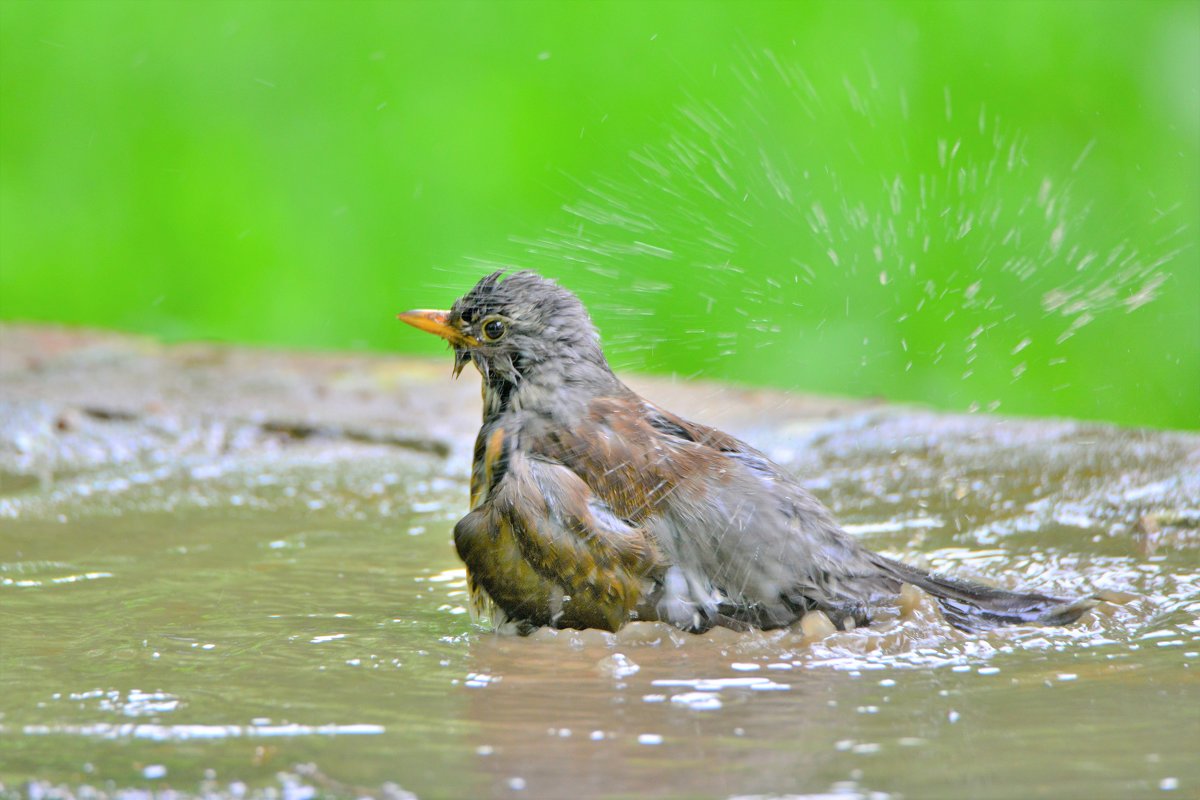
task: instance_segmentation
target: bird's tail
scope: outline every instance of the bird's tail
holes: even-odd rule
[[[934,574],[872,553],[879,568],[897,580],[915,585],[935,598],[948,622],[957,628],[971,632],[1012,624],[1053,625],[1066,625],[1074,622],[1085,612],[1099,603],[1098,599],[1090,597],[1072,600],[1033,593],[1014,592],[969,581]]]

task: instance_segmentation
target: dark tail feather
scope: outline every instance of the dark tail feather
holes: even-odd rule
[[[1073,623],[1085,612],[1101,602],[1093,597],[1071,600],[1034,593],[1014,592],[969,581],[933,574],[881,556],[876,556],[877,563],[885,572],[901,581],[912,584],[932,595],[938,602],[947,621],[961,630],[973,632],[1005,625],[1024,624],[1060,626]]]

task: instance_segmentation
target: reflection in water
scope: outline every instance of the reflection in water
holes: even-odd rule
[[[0,540],[0,778],[7,790],[29,775],[74,785],[142,786],[223,792],[273,786],[335,795],[454,797],[768,796],[822,793],[853,797],[1134,796],[1200,786],[1194,743],[1200,740],[1195,670],[1200,662],[1200,538],[1190,520],[1200,518],[1194,439],[1163,437],[1148,449],[1137,433],[1054,424],[1036,426],[912,415],[861,419],[775,440],[777,453],[802,474],[869,547],[959,575],[1065,595],[1098,592],[1110,600],[1070,628],[1012,628],[968,635],[946,625],[929,599],[914,591],[878,613],[871,627],[835,633],[815,618],[788,632],[690,635],[651,622],[619,631],[540,631],[527,638],[498,637],[474,625],[466,612],[464,576],[448,539],[465,497],[461,464],[376,447],[306,461],[303,450],[209,469],[198,463],[137,482],[114,475],[67,478],[43,492],[18,487],[0,500],[5,535]]]
[[[480,724],[474,739],[477,751],[489,754],[478,763],[491,777],[491,789],[499,794],[517,778],[537,796],[549,796],[569,788],[574,796],[592,797],[624,794],[706,796],[775,791],[791,776],[837,773],[837,752],[822,741],[843,708],[862,705],[861,692],[853,679],[833,671],[769,670],[770,676],[732,677],[731,659],[744,659],[739,646],[710,642],[635,644],[621,651],[625,659],[639,668],[634,673],[615,676],[605,666],[612,650],[601,643],[583,644],[571,636],[564,655],[562,642],[524,642],[490,637],[472,645],[472,664],[505,678],[474,695],[466,713]],[[826,782],[854,783],[852,769]]]

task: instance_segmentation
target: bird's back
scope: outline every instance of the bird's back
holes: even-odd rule
[[[582,420],[573,425],[549,424],[531,442],[533,449],[573,471],[618,517],[644,530],[657,546],[663,562],[652,603],[658,616],[685,627],[707,627],[718,622],[740,621],[760,628],[786,625],[811,608],[829,610],[839,620],[846,616],[862,618],[862,607],[877,594],[895,591],[899,584],[880,585],[880,573],[865,550],[838,528],[822,505],[766,456],[724,432],[684,420],[630,393],[592,399]]]

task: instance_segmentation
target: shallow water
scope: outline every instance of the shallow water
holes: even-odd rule
[[[922,597],[880,613],[873,628],[823,637],[794,632],[691,636],[646,623],[618,634],[543,632],[524,639],[495,636],[476,626],[465,611],[464,578],[448,537],[464,508],[467,463],[390,447],[299,444],[254,456],[199,455],[171,465],[136,459],[119,467],[38,480],[9,474],[0,482],[0,775],[6,794],[23,794],[22,781],[115,793],[140,788],[201,792],[443,797],[821,796],[856,797],[1131,797],[1200,794],[1200,481],[1195,442],[1062,423],[995,423],[980,419],[906,415],[861,418],[788,432],[738,431],[773,447],[870,547],[958,574],[1065,595],[1102,591],[1112,600],[1069,629],[1014,628],[971,636],[949,629]]]

